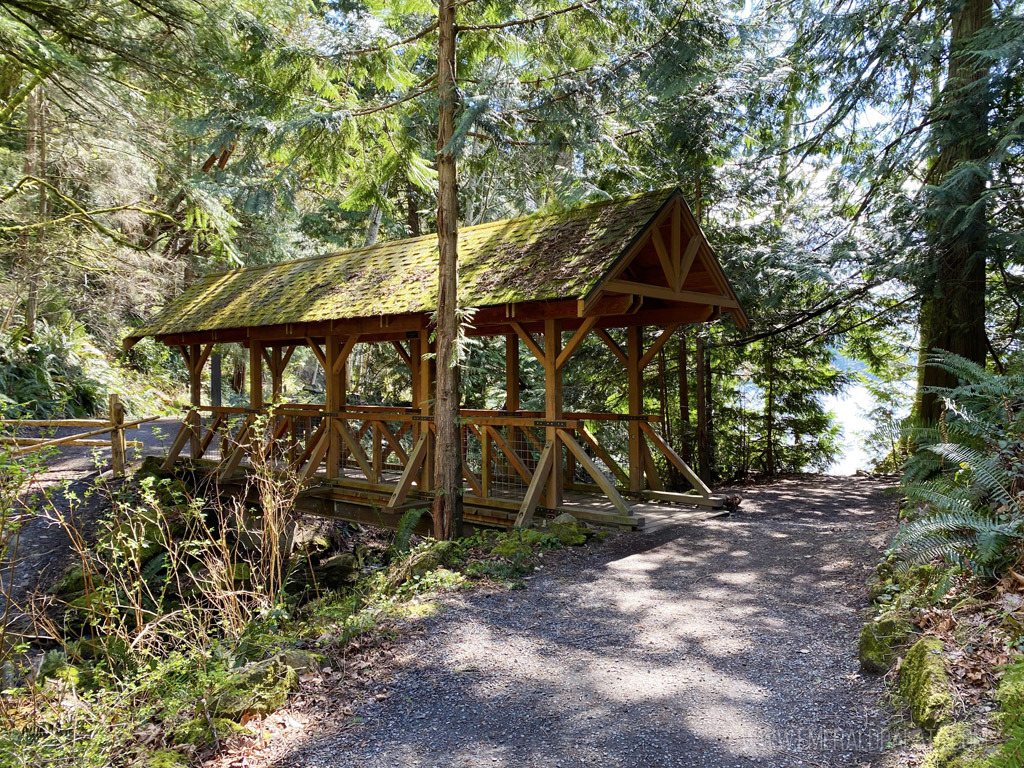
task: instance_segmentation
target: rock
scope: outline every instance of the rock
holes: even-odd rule
[[[953,707],[952,689],[946,672],[942,640],[933,636],[925,636],[912,646],[906,654],[899,676],[898,690],[909,706],[913,721],[926,731],[935,732],[951,718]]]
[[[233,673],[224,685],[213,694],[208,703],[212,716],[238,719],[247,714],[267,714],[285,705],[289,693],[298,687],[298,673],[275,657],[247,665]]]
[[[341,553],[325,560],[314,570],[319,586],[329,589],[339,589],[357,580],[359,573],[359,565],[356,556],[350,553]]]
[[[281,652],[276,657],[286,666],[294,671],[299,675],[317,673],[323,668],[329,665],[327,658],[323,655],[298,649],[289,649]]]
[[[552,534],[534,529],[514,529],[502,535],[502,539],[491,549],[490,555],[504,558],[515,565],[526,563],[532,560],[535,550],[541,543],[550,538]]]
[[[173,729],[170,735],[171,742],[176,745],[190,745],[201,749],[211,746],[232,736],[239,735],[251,735],[250,731],[232,720],[224,718],[212,718],[209,722],[204,716],[189,721]],[[212,722],[213,728],[209,727]]]
[[[247,581],[251,579],[251,567],[249,563],[240,561],[234,563],[232,570],[232,579],[235,581]]]
[[[882,674],[888,671],[900,650],[908,643],[913,627],[906,617],[894,611],[890,611],[865,624],[860,637],[859,656],[862,668],[869,673]]]
[[[387,588],[392,591],[396,589],[409,580],[423,575],[446,565],[452,565],[459,557],[461,553],[460,545],[453,541],[436,541],[423,548],[419,548],[400,562],[392,566],[387,581]]]
[[[984,751],[972,742],[969,726],[965,723],[954,723],[940,728],[935,736],[930,750],[920,765],[920,768],[984,768],[987,761],[983,758]]]
[[[177,751],[169,749],[161,749],[154,752],[144,755],[140,763],[136,763],[146,768],[188,768],[189,762],[186,756]]]

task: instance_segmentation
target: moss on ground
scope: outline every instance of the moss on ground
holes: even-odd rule
[[[914,723],[928,731],[935,732],[952,717],[953,699],[951,685],[945,669],[942,641],[938,637],[927,636],[922,638],[907,651],[899,676],[898,691],[909,707]]]
[[[171,741],[177,745],[189,745],[201,749],[209,747],[232,736],[239,735],[247,735],[251,733],[248,729],[230,719],[222,718],[213,718],[209,721],[204,717],[200,717],[188,721],[177,727],[170,733]]]
[[[919,768],[984,768],[987,764],[982,749],[972,737],[968,723],[959,722],[943,726],[936,733],[930,750],[921,763]]]
[[[907,617],[895,611],[890,611],[866,623],[861,633],[859,647],[859,658],[863,669],[869,673],[882,674],[888,671],[900,650],[907,645],[914,627]]]

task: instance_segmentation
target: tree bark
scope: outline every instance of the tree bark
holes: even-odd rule
[[[690,465],[692,462],[692,449],[691,445],[692,433],[689,399],[690,399],[688,369],[688,345],[685,333],[681,333],[679,340],[678,365],[679,393],[680,420],[679,439],[682,459]]]
[[[706,352],[704,339],[698,335],[696,346],[696,358],[695,367],[696,371],[697,403],[697,440],[698,472],[702,480],[710,483],[711,475],[711,461],[709,439],[709,404],[707,399],[708,389],[706,384],[707,372],[705,365]]]
[[[462,502],[461,471],[461,431],[459,421],[459,372],[457,355],[458,327],[457,181],[455,156],[449,145],[454,134],[456,45],[454,0],[440,0],[438,12],[438,76],[439,118],[437,148],[438,192],[437,225],[439,252],[438,301],[436,321],[436,342],[435,445],[433,526],[435,538],[442,540],[461,535]]]
[[[407,187],[406,197],[407,203],[407,225],[410,237],[417,237],[421,234],[420,229],[420,222],[418,210],[418,194],[416,188],[410,183]]]
[[[920,322],[922,353],[949,352],[983,365],[986,359],[985,310],[987,232],[987,212],[983,202],[989,174],[978,171],[990,154],[988,115],[991,105],[988,84],[990,72],[988,60],[973,53],[974,40],[979,32],[992,24],[992,0],[967,0],[953,12],[948,70],[931,139],[937,153],[930,174],[937,188],[929,198],[926,216],[932,280],[924,292]],[[942,402],[934,388],[956,387],[956,376],[936,366],[926,364],[919,378],[917,417],[935,422],[941,416]]]

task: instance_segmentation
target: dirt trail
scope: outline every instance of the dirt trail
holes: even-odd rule
[[[0,562],[0,610],[8,593],[7,582],[11,583],[11,597],[15,606],[22,605],[29,594],[39,585],[44,585],[58,576],[71,560],[73,554],[68,535],[56,519],[60,516],[73,520],[78,528],[88,534],[93,530],[98,518],[108,506],[102,489],[96,490],[102,474],[109,477],[110,450],[82,447],[62,447],[36,478],[30,490],[37,513],[19,531],[16,557],[12,571],[10,559]],[[131,464],[136,464],[147,455],[165,455],[180,422],[172,417],[144,424],[127,432],[128,439],[142,442],[144,446],[129,448],[127,458]],[[82,431],[73,429],[58,429],[54,435],[58,437]],[[17,626],[19,619],[16,610],[10,620]]]
[[[557,551],[524,591],[477,592],[446,598],[443,612],[423,622],[399,648],[400,661],[387,698],[362,700],[354,718],[339,715],[332,730],[308,729],[274,765],[328,768],[347,766],[587,766],[643,768],[657,766],[875,766],[887,739],[884,714],[878,707],[882,682],[861,675],[854,652],[866,601],[864,582],[888,537],[894,516],[894,501],[877,481],[809,476],[748,490],[740,514],[646,534],[621,535],[593,549]]]

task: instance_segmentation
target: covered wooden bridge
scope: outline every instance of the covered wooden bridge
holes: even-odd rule
[[[679,189],[591,205],[568,213],[522,218],[463,228],[459,234],[460,306],[473,308],[468,335],[505,338],[506,396],[503,410],[462,410],[466,523],[501,526],[528,523],[535,513],[554,514],[563,511],[600,523],[629,526],[643,524],[632,507],[651,500],[715,507],[722,503],[666,443],[642,409],[643,372],[680,325],[713,321],[726,312],[742,327],[748,322],[738,301]],[[191,407],[165,461],[169,469],[177,460],[207,464],[223,484],[241,485],[252,446],[273,440],[275,460],[287,464],[310,484],[302,497],[303,509],[370,524],[393,525],[405,509],[431,504],[434,375],[431,351],[431,313],[437,305],[437,237],[430,235],[346,252],[213,274],[194,284],[125,342],[128,347],[147,335],[181,350],[191,376]],[[628,373],[627,413],[565,413],[562,394],[565,367],[588,334],[597,335]],[[391,344],[411,372],[411,407],[347,403],[347,364],[356,344]],[[201,403],[203,371],[216,344],[238,342],[249,349],[249,408],[215,407]],[[325,403],[278,403],[283,373],[296,347],[305,345],[314,353],[326,376]],[[544,411],[520,409],[520,354],[534,355],[544,371]],[[654,457],[658,453],[694,486],[688,493],[666,493]],[[615,448],[594,435],[613,424],[629,434]],[[658,329],[646,346],[644,328]],[[257,417],[275,403],[266,420]]]

